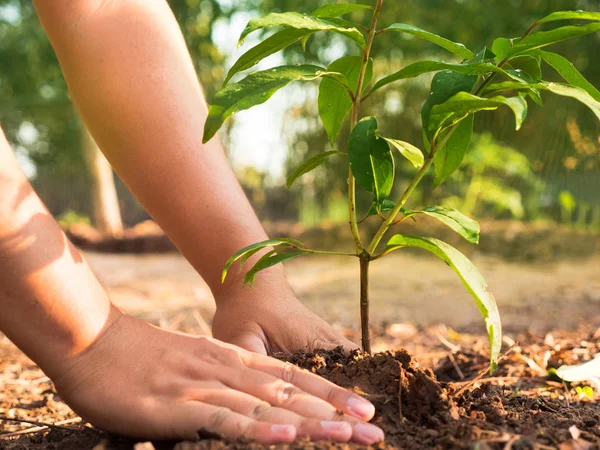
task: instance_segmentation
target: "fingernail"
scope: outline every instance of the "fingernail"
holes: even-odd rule
[[[375,412],[375,407],[368,401],[360,397],[356,396],[352,396],[348,401],[348,409],[350,414],[356,417],[361,419],[370,420],[374,416]]]
[[[363,424],[359,423],[354,426],[354,438],[359,442],[366,445],[369,445],[384,441],[384,434],[382,430],[375,426],[370,424]]]
[[[340,432],[351,431],[351,426],[350,424],[346,422],[332,421],[321,421],[321,425],[324,430],[329,431],[336,431]]]
[[[296,429],[294,425],[272,425],[271,427],[271,431],[276,434],[283,436],[294,436],[296,433]]]

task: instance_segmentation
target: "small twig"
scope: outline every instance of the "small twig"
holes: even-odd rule
[[[451,352],[447,355],[449,355],[449,358],[453,365],[455,370],[462,381],[465,377],[462,371],[458,365],[453,353]]]
[[[11,418],[4,416],[0,416],[0,421],[7,421],[35,425],[37,426],[25,429],[10,433],[0,434],[0,439],[26,434],[34,433],[40,431],[50,428],[54,429],[58,429],[70,431],[74,430],[74,428],[63,426],[64,425],[81,422],[83,420],[79,417],[73,418],[57,422],[53,424],[41,422],[30,420]]]
[[[200,328],[201,333],[206,336],[211,337],[212,335],[211,328],[201,315],[198,310],[194,309],[192,312],[192,315],[198,324]]]
[[[482,379],[485,375],[490,370],[490,366],[483,369],[477,374],[475,378],[465,383],[454,395],[457,396],[461,394],[475,383]],[[506,359],[511,352],[518,346],[518,342],[515,342],[507,351],[500,355],[497,362],[499,363]]]
[[[449,349],[452,353],[456,353],[457,352],[462,348],[450,342],[440,334],[439,328],[435,328],[437,329],[434,329],[434,333],[440,342]],[[440,324],[440,328],[442,327]]]

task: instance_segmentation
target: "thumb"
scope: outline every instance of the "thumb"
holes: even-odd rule
[[[260,354],[267,355],[268,353],[266,344],[264,339],[260,336],[253,333],[245,332],[236,335],[233,337],[227,340],[227,342],[242,348],[249,351]]]

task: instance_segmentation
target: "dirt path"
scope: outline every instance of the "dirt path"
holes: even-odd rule
[[[487,280],[498,302],[505,329],[509,331],[541,331],[556,328],[569,329],[584,321],[590,324],[600,324],[600,257],[585,260],[538,264],[508,263],[496,258],[480,256],[472,259]],[[442,322],[453,328],[483,330],[478,310],[455,274],[443,263],[427,255],[399,253],[372,264],[371,294],[373,322],[403,323],[408,321],[422,327]],[[214,308],[210,292],[207,287],[183,258],[177,255],[114,255],[87,253],[86,257],[115,302],[129,312],[155,322],[188,320],[189,310],[196,309],[209,321]],[[327,320],[350,328],[358,322],[357,297],[358,293],[357,262],[353,259],[342,258],[304,257],[290,262],[286,267],[290,282],[299,298]]]

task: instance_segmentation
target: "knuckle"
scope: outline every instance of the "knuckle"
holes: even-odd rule
[[[282,382],[277,384],[276,391],[276,400],[278,405],[287,405],[293,402],[297,395],[299,391],[296,387],[286,382]]]
[[[299,367],[289,362],[287,362],[283,365],[282,370],[281,379],[285,381],[287,383],[293,384],[297,374],[300,369]]]
[[[210,415],[207,422],[206,426],[210,431],[219,432],[223,428],[231,414],[231,410],[227,408],[223,407],[219,407],[213,411]]]
[[[254,405],[251,408],[250,412],[248,413],[248,417],[252,418],[253,419],[259,419],[265,415],[271,407],[270,403],[264,402],[259,402]]]

